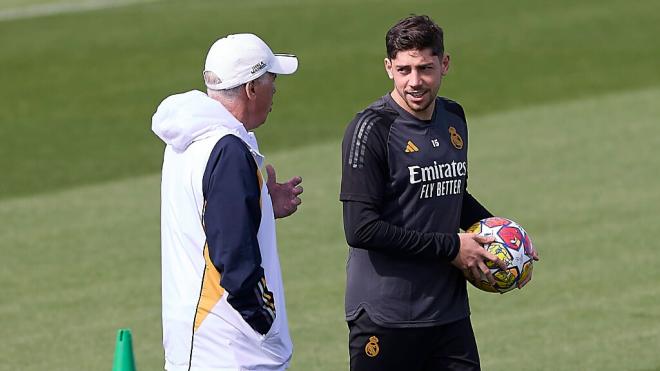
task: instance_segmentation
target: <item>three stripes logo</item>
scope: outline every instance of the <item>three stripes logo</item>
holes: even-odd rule
[[[267,289],[265,277],[261,277],[260,281],[257,282],[257,286],[256,293],[261,295],[261,301],[263,301],[262,308],[266,312],[270,315],[270,322],[274,321],[276,314],[276,309],[272,292]]]
[[[409,153],[418,152],[419,150],[419,148],[410,140],[408,140],[407,145],[405,149],[405,153]]]

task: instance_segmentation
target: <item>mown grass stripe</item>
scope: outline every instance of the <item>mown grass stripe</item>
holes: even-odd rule
[[[82,2],[63,2],[32,5],[0,10],[0,22],[4,21],[33,18],[69,13],[77,13],[89,11],[127,6],[138,4],[157,2],[161,0],[91,0]]]

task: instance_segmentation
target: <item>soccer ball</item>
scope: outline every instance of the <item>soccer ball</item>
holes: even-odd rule
[[[470,227],[466,232],[471,233],[476,233],[482,236],[492,236],[496,239],[491,243],[483,245],[485,249],[505,262],[507,269],[503,270],[490,261],[485,262],[496,280],[494,287],[488,282],[483,274],[479,281],[468,280],[476,287],[484,291],[496,293],[504,293],[516,288],[518,283],[524,280],[531,274],[533,267],[533,259],[528,253],[533,249],[530,237],[522,227],[513,221],[502,217],[489,217],[481,220]]]

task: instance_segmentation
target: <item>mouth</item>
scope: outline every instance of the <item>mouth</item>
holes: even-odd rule
[[[405,93],[412,98],[414,100],[420,100],[425,96],[426,92],[427,91],[409,91]]]

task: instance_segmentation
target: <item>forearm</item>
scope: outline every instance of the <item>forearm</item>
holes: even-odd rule
[[[343,203],[344,215],[344,226],[347,242],[352,247],[378,251],[399,255],[452,261],[457,254],[459,247],[459,239],[457,233],[426,233],[403,228],[384,221],[377,210],[372,205],[363,202],[347,201]]]

